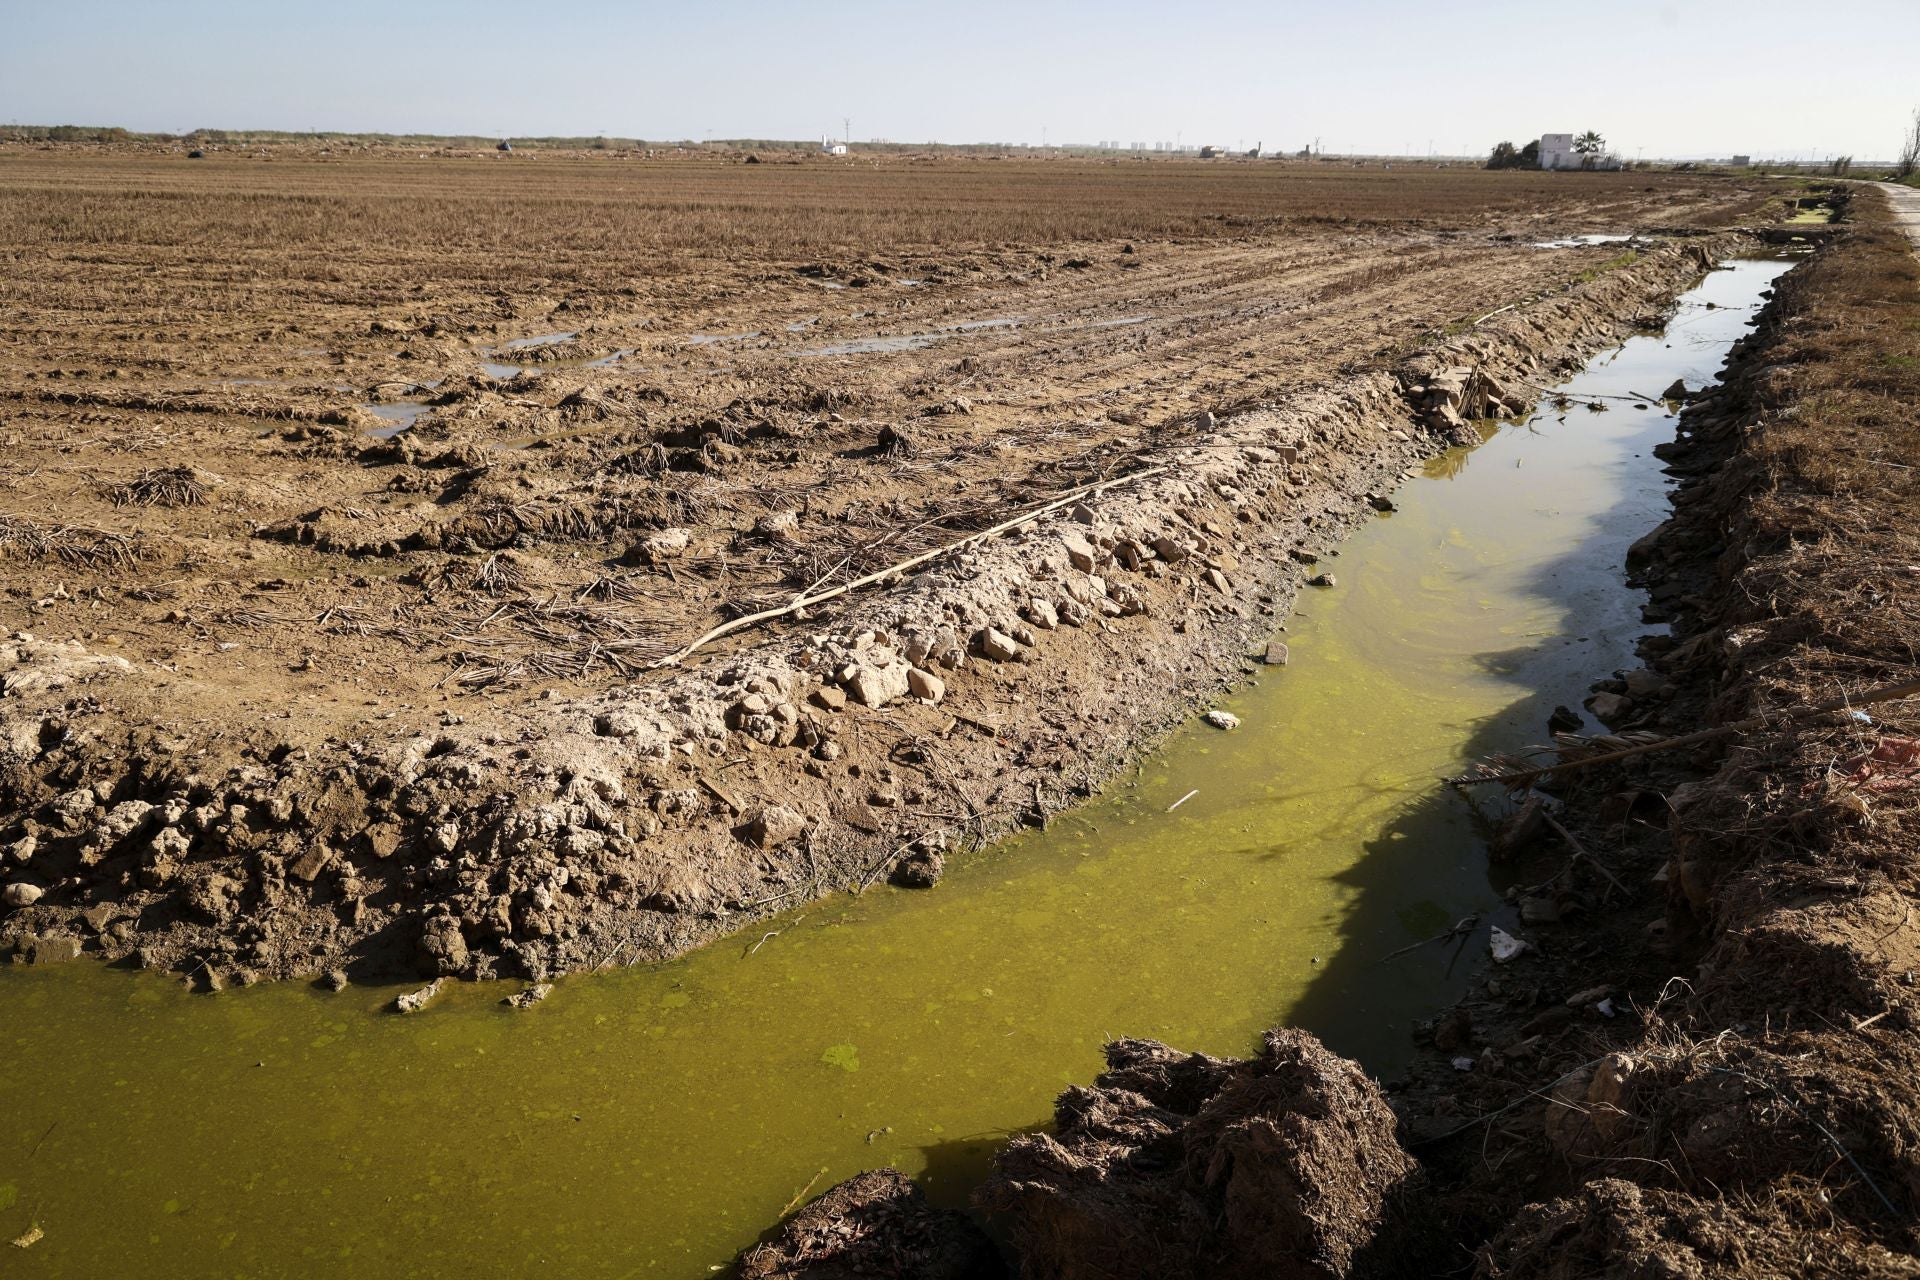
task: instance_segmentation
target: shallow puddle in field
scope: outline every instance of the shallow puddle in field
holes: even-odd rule
[[[492,351],[496,352],[519,350],[554,345],[573,340],[579,336],[575,331],[558,331],[551,333],[531,336],[504,341],[495,346]]]
[[[795,354],[802,357],[812,357],[893,353],[926,348],[955,335],[978,331],[1019,326],[1027,320],[1023,315],[963,321],[926,333],[853,339],[801,350]]]
[[[608,367],[619,363],[633,354],[633,348],[623,348],[604,356],[580,359],[559,359],[520,364],[481,360],[481,366],[484,372],[495,379],[507,380],[529,370],[537,372],[549,370],[597,368]]]
[[[431,411],[432,406],[421,402],[402,401],[393,403],[367,404],[360,406],[386,421],[386,425],[370,429],[366,434],[373,437],[384,439],[393,437],[413,427],[418,419]]]
[[[1535,243],[1531,247],[1546,249],[1585,247],[1600,245],[1629,243],[1639,238],[1630,234],[1591,234],[1574,236]]]
[[[8,1261],[11,1274],[54,1277],[581,1275],[703,1277],[721,1268],[805,1190],[886,1163],[922,1177],[940,1202],[961,1203],[1007,1132],[1046,1124],[1055,1093],[1098,1072],[1103,1039],[1134,1034],[1214,1053],[1246,1053],[1265,1026],[1299,1024],[1388,1076],[1408,1058],[1410,1025],[1459,991],[1493,921],[1512,929],[1468,814],[1438,780],[1486,753],[1541,741],[1555,704],[1578,705],[1590,680],[1631,664],[1642,600],[1623,586],[1624,549],[1664,517],[1666,483],[1650,450],[1674,429],[1662,408],[1542,414],[1433,461],[1323,566],[1340,586],[1306,593],[1285,634],[1292,658],[1218,703],[1245,722],[1230,734],[1195,724],[1052,829],[959,858],[932,892],[881,890],[804,907],[670,963],[571,978],[530,1012],[500,1007],[515,985],[460,985],[415,1018],[386,1014],[398,987],[325,994],[295,983],[192,996],[174,979],[80,964],[0,972],[0,1038],[7,1066],[0,1130],[0,1240],[37,1226],[45,1237]],[[1710,380],[1781,262],[1751,263],[1707,277],[1665,335],[1631,339],[1568,383],[1568,396],[1627,396]],[[1462,955],[1422,947],[1385,959],[1474,912],[1484,922]]]

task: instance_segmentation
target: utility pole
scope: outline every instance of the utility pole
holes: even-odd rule
[[[843,142],[850,147],[850,118],[843,118]]]

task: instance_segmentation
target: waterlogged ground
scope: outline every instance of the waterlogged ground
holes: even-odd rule
[[[961,860],[931,894],[886,890],[818,905],[664,967],[571,979],[529,1013],[500,1008],[505,989],[462,986],[413,1019],[383,1013],[394,991],[354,988],[336,995],[288,985],[192,996],[170,980],[80,964],[0,973],[5,1105],[0,1108],[0,1235],[45,1234],[6,1259],[8,1276],[273,1276],[523,1274],[696,1277],[718,1268],[805,1193],[866,1167],[893,1162],[957,1202],[1008,1130],[1045,1123],[1054,1093],[1095,1073],[1103,1037],[1140,1034],[1215,1053],[1244,1052],[1263,1026],[1295,1022],[1389,1076],[1408,1049],[1408,1024],[1454,992],[1472,958],[1430,947],[1383,958],[1499,901],[1467,814],[1436,781],[1486,750],[1538,741],[1554,703],[1577,704],[1590,678],[1630,664],[1640,602],[1619,585],[1624,547],[1662,517],[1662,478],[1648,450],[1673,429],[1666,413],[1613,399],[1607,413],[1553,411],[1437,462],[1325,567],[1340,585],[1305,597],[1287,635],[1293,662],[1223,703],[1246,721],[1237,733],[1190,729],[1112,793],[1046,832]],[[1707,381],[1780,263],[1744,263],[1707,279],[1663,339],[1637,339],[1574,382],[1575,393],[1627,396]]]

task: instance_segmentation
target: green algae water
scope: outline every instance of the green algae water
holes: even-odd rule
[[[925,1179],[937,1199],[960,1204],[1006,1134],[1046,1123],[1055,1093],[1098,1072],[1103,1039],[1134,1034],[1220,1054],[1245,1053],[1268,1025],[1302,1025],[1386,1075],[1410,1052],[1409,1025],[1460,990],[1474,956],[1428,947],[1385,958],[1472,913],[1502,919],[1481,844],[1460,802],[1436,781],[1489,750],[1541,741],[1554,704],[1577,705],[1590,679],[1631,664],[1641,604],[1620,581],[1625,546],[1664,517],[1664,482],[1649,449],[1673,431],[1667,413],[1610,400],[1611,412],[1551,411],[1434,462],[1325,567],[1341,585],[1304,594],[1286,635],[1293,659],[1222,702],[1245,727],[1182,731],[1138,773],[1049,830],[958,860],[938,889],[828,899],[670,964],[573,978],[527,1013],[498,1006],[511,988],[462,986],[415,1018],[385,1014],[393,989],[324,994],[293,984],[191,996],[174,980],[81,964],[0,972],[0,1241],[40,1230],[30,1249],[0,1249],[4,1276],[278,1277],[515,1275],[694,1277],[722,1270],[790,1205],[856,1171],[889,1163]],[[1706,278],[1663,338],[1634,338],[1573,381],[1569,392],[1625,396],[1708,382],[1781,262],[1747,262]]]

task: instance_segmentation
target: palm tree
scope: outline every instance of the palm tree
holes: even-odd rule
[[[1605,148],[1605,140],[1598,132],[1590,130],[1575,138],[1574,145],[1575,153],[1585,155],[1597,155],[1603,152]]]

